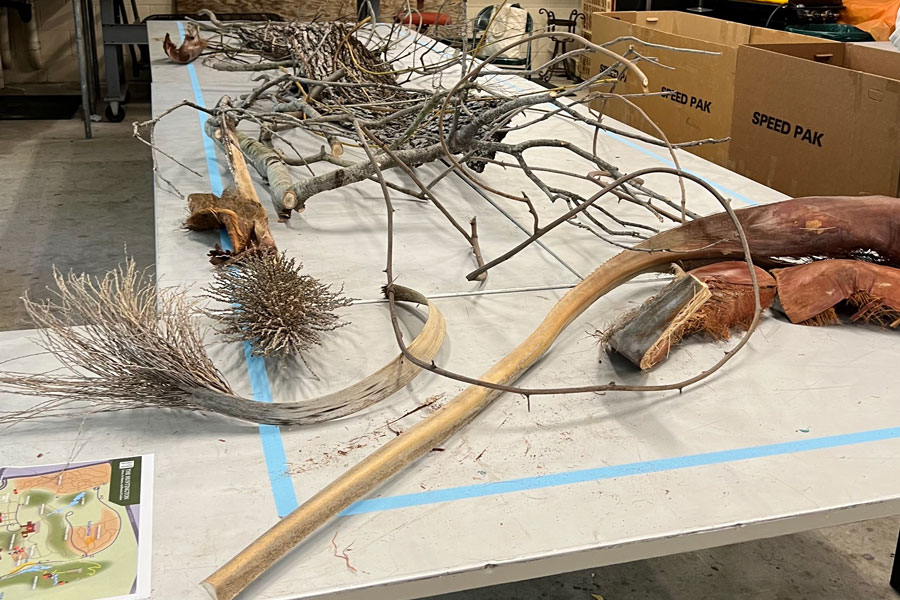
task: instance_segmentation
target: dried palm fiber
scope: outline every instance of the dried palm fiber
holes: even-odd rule
[[[689,336],[700,333],[716,340],[728,340],[733,328],[748,330],[756,311],[752,282],[746,262],[726,261],[712,264],[679,274],[674,281],[640,307],[622,317],[603,336],[608,348],[620,353],[643,370],[651,368],[668,357],[672,348]],[[761,309],[769,308],[775,296],[775,280],[763,269],[754,267],[759,288]]]
[[[746,263],[739,261],[725,261],[693,269],[688,273],[706,284],[710,289],[711,297],[683,330],[683,337],[697,333],[701,333],[717,341],[729,340],[733,329],[747,330],[751,323],[755,312],[755,304],[753,294],[753,285]],[[762,268],[754,266],[759,289],[761,309],[765,309],[772,305],[776,291],[774,278]]]
[[[467,388],[440,409],[363,459],[280,521],[203,581],[203,586],[217,600],[231,600],[294,547],[343,510],[465,426],[502,392],[476,384]],[[886,261],[900,265],[900,248],[893,242],[900,237],[900,199],[878,196],[862,197],[822,197],[802,198],[735,211],[749,242],[751,257],[756,261],[775,261],[778,257],[849,256],[859,253],[875,253]],[[607,261],[560,299],[533,333],[483,375],[480,380],[493,384],[510,385],[546,352],[561,332],[596,300],[637,275],[683,259],[735,259],[744,255],[740,237],[727,213],[718,213],[661,233],[641,243],[635,250],[626,250]]]
[[[249,252],[232,261],[229,266],[216,269],[214,282],[207,288],[207,297],[224,304],[225,308],[213,308],[206,311],[217,320],[218,331],[228,340],[252,342],[252,354],[259,356],[299,356],[307,366],[306,353],[314,347],[321,345],[321,333],[334,330],[346,325],[334,311],[351,304],[351,299],[344,297],[341,289],[336,291],[311,276],[299,274],[303,266],[283,253],[275,255],[267,252]]]
[[[19,410],[0,410],[0,424],[12,424],[40,417],[82,414],[86,411],[105,412],[139,408],[166,408],[215,413],[249,422],[282,425],[303,425],[334,419],[357,412],[387,397],[410,382],[422,370],[400,355],[378,371],[343,389],[319,398],[289,403],[264,403],[237,396],[204,350],[202,330],[196,326],[194,304],[181,290],[159,289],[129,258],[125,265],[97,279],[84,274],[54,272],[57,286],[55,301],[36,303],[24,298],[26,308],[40,335],[40,345],[54,355],[65,369],[44,374],[0,372],[0,392],[47,398],[44,402]],[[411,344],[415,355],[431,361],[444,340],[445,324],[442,313],[417,291],[398,287],[400,300],[429,306],[429,314],[424,326]]]
[[[798,266],[773,270],[777,285],[779,301],[783,310],[792,323],[815,325],[840,324],[840,320],[834,308],[844,302],[855,310],[849,320],[854,321],[871,322],[885,327],[894,328],[900,325],[900,269],[857,260],[822,260]]]

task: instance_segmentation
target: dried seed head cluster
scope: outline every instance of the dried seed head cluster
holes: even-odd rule
[[[231,341],[245,341],[251,343],[255,355],[272,356],[302,355],[312,347],[321,344],[320,332],[333,330],[345,325],[333,311],[351,304],[351,299],[344,297],[341,290],[334,291],[309,275],[301,275],[302,264],[282,254],[268,252],[254,252],[246,254],[230,265],[216,269],[214,281],[207,290],[208,297],[228,305],[224,308],[211,309],[207,311],[219,322],[219,332]]]
[[[66,370],[39,374],[0,372],[0,391],[50,398],[43,403],[21,410],[0,412],[0,423],[21,421],[31,416],[47,416],[84,411],[81,402],[90,403],[97,412],[154,406],[193,409],[187,389],[203,389],[219,394],[232,394],[231,388],[205,352],[202,337],[193,320],[195,308],[182,291],[157,289],[152,278],[136,268],[134,261],[129,258],[124,265],[98,279],[85,274],[55,272],[56,299],[40,303],[24,298],[25,306],[41,337],[41,345],[61,362]]]

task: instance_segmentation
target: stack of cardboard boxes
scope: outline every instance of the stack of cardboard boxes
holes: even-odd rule
[[[592,38],[600,43],[630,36],[649,44],[625,40],[609,47],[622,55],[631,45],[641,56],[658,60],[638,62],[650,81],[650,91],[668,94],[631,99],[661,127],[671,142],[731,138],[729,142],[692,147],[689,151],[790,195],[879,194],[900,195],[900,53],[862,45],[846,44],[739,24],[687,13],[665,12],[594,13]],[[655,136],[655,131],[645,118],[621,100],[594,101],[593,106],[609,116]],[[639,83],[626,77],[624,81],[598,87],[621,94],[641,92]],[[706,51],[702,53],[681,52],[655,47],[651,44]],[[595,57],[591,66],[594,74],[607,66]]]

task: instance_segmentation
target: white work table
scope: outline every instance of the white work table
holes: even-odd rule
[[[719,373],[682,393],[618,393],[531,397],[502,395],[470,425],[308,539],[246,591],[242,598],[403,599],[459,590],[783,534],[900,513],[900,420],[891,378],[898,362],[897,333],[866,327],[799,327],[768,313],[748,345]],[[427,400],[449,401],[464,385],[425,372],[403,390],[362,413],[323,425],[267,429],[212,416],[151,410],[91,415],[85,419],[49,420],[14,427],[2,433],[3,462],[17,465],[65,462],[80,431],[77,460],[154,453],[156,467],[152,578],[153,598],[188,600],[208,597],[197,584],[297,505],[365,456],[428,413],[427,408],[387,425]],[[448,321],[447,341],[435,359],[438,364],[477,377],[528,335],[565,290],[618,251],[588,232],[564,225],[490,273],[484,283],[464,279],[474,265],[468,246],[432,205],[410,201],[395,193],[396,282],[431,296]],[[308,356],[315,376],[299,363],[265,365],[274,401],[308,398],[341,388],[378,369],[397,354],[386,305],[378,300],[385,260],[385,210],[379,187],[370,181],[316,196],[286,224],[278,224],[266,190],[254,173],[278,246],[303,262],[307,271],[361,301],[340,313],[348,323]],[[677,381],[712,365],[732,343],[688,341],[657,369],[643,375],[601,352],[593,333],[659,289],[661,282],[646,276],[600,300],[565,331],[549,353],[519,381],[527,387]],[[182,285],[196,295],[212,277],[206,253],[218,240],[217,234],[185,232],[186,202],[158,179],[154,188],[159,286]],[[224,157],[205,142],[197,113],[184,107],[156,126],[155,146],[203,174],[199,178],[155,152],[157,169],[183,193],[217,191],[208,171],[228,185]],[[158,41],[169,31],[178,41],[178,23],[148,23],[153,60],[153,114],[185,99],[213,106],[221,95],[246,92],[250,73],[217,73],[198,62],[188,67],[167,63]],[[488,261],[524,239],[531,220],[521,204],[493,199],[506,215],[454,175],[441,183],[435,192],[460,221],[477,215],[483,252]],[[718,186],[735,207],[780,200],[785,196],[687,153],[677,153],[683,166]],[[624,172],[668,163],[665,148],[601,134],[597,152]],[[0,361],[25,356],[7,365],[17,370],[44,371],[56,363],[46,355],[37,355],[27,332],[0,333]],[[569,140],[590,148],[592,129],[554,117],[508,138],[547,137]],[[242,348],[214,343],[210,352],[238,393],[252,394]],[[488,167],[484,179],[512,190],[532,190],[518,172]],[[696,185],[687,184],[689,206],[703,215],[717,210],[715,201]],[[647,176],[648,187],[678,198],[678,183],[672,176]],[[408,338],[421,328],[422,311],[400,312]],[[618,214],[652,224],[647,212],[608,200]],[[545,223],[565,210],[532,195]],[[0,396],[3,406],[30,400]],[[591,170],[567,157],[567,168]],[[440,165],[420,168],[421,173],[437,173]]]

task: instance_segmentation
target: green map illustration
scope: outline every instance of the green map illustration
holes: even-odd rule
[[[135,458],[65,468],[0,469],[0,600],[90,600],[128,595],[134,591],[138,569],[138,533],[135,502],[122,502],[122,489],[132,496],[130,477]],[[139,494],[139,458],[134,491]],[[123,480],[121,465],[130,466]]]

